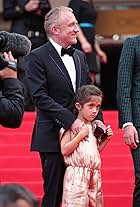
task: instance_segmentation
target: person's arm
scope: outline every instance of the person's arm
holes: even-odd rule
[[[109,124],[106,128],[107,138],[102,142],[98,145],[99,152],[101,152],[107,144],[111,139],[113,135],[113,132],[110,125]]]
[[[135,43],[135,39],[133,38],[129,38],[125,40],[121,53],[118,67],[117,80],[117,95],[116,93],[117,106],[119,113],[119,127],[122,128],[123,124],[129,122],[133,123],[134,122],[132,113],[133,109],[132,106],[132,102],[131,95],[132,97],[133,77],[134,69],[136,62],[136,52],[135,45],[138,43]]]
[[[78,132],[75,136],[74,134],[72,138],[72,133],[73,135],[72,131],[70,129],[65,132],[64,133],[61,139],[61,151],[64,156],[68,156],[69,155],[78,147],[80,142],[88,136],[89,131],[87,126],[85,126],[87,125],[83,126],[80,132]]]
[[[19,80],[17,78],[17,71],[12,69],[8,67],[3,68],[5,69],[0,70],[0,124],[5,127],[15,128],[20,126],[20,124],[21,124],[24,111],[24,97],[23,86]],[[11,53],[9,53],[9,55],[5,53],[5,58],[13,61],[14,59]]]
[[[98,55],[101,62],[106,64],[107,62],[107,56],[105,52],[101,49],[100,45],[96,39],[95,40],[95,45],[94,43],[95,50],[97,54]]]
[[[86,53],[91,53],[92,51],[92,46],[88,41],[83,32],[81,28],[79,26],[79,32],[77,34],[77,38],[79,41],[81,45],[82,50]]]
[[[99,152],[101,152],[110,140],[111,139],[107,138],[98,146]]]

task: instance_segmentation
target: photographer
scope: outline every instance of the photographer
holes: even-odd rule
[[[24,102],[23,91],[23,87],[21,83],[17,78],[16,61],[13,56],[11,52],[6,53],[5,51],[0,57],[0,125],[4,126],[5,127],[15,128],[20,126],[22,120],[24,109]],[[3,58],[2,56],[3,54]]]
[[[3,3],[3,16],[5,20],[9,20],[11,21],[11,25],[10,32],[13,32],[27,36],[30,40],[32,44],[32,49],[36,48],[46,43],[47,39],[46,34],[44,30],[44,16],[50,9],[50,5],[48,0],[9,0],[4,0]],[[35,109],[27,87],[25,86],[27,85],[24,74],[23,74],[18,77],[23,83],[25,87],[25,97],[24,110],[27,111],[34,111]]]

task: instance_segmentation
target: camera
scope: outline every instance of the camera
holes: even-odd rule
[[[96,138],[99,144],[104,141],[107,137],[107,133],[105,132],[104,131],[102,128],[97,126],[95,129],[94,134],[94,135]]]
[[[7,66],[8,66],[8,62],[0,55],[0,70],[1,70]]]
[[[0,37],[0,48],[6,47],[5,46],[7,41],[6,36],[3,35],[5,34],[1,34]]]

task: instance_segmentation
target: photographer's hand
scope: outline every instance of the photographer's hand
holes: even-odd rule
[[[8,67],[3,68],[5,69],[0,70],[0,79],[2,80],[8,78],[17,78],[17,71],[12,69],[11,68],[7,66]],[[4,57],[6,61],[10,61],[17,62],[16,58],[15,60],[11,52],[7,52],[9,53],[4,52],[3,54],[3,58]]]

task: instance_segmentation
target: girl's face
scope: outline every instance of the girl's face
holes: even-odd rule
[[[81,104],[77,102],[75,105],[79,112],[78,114],[78,118],[79,118],[83,121],[87,123],[93,121],[94,119],[97,115],[99,111],[102,101],[102,97],[100,96],[91,96],[91,97],[90,101],[82,105]]]

